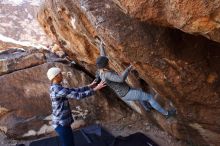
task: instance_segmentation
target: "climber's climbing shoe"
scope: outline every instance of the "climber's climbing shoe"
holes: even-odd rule
[[[168,110],[168,115],[165,116],[167,119],[171,117],[174,117],[176,114],[176,109],[170,109],[172,110]]]

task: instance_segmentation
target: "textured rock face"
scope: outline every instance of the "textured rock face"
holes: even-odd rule
[[[26,51],[26,57],[21,57],[17,63],[11,63],[13,68],[10,68],[10,73],[0,76],[0,81],[2,86],[0,89],[0,97],[1,101],[0,106],[0,130],[4,132],[7,136],[15,138],[27,138],[27,137],[44,135],[50,133],[53,129],[50,124],[51,106],[51,102],[49,96],[49,91],[50,83],[47,78],[46,75],[47,70],[51,67],[54,66],[60,67],[64,73],[64,78],[63,85],[69,87],[76,87],[88,84],[92,81],[91,77],[90,77],[81,71],[60,63],[48,63],[40,56],[46,55],[39,51],[36,51],[29,54]],[[117,98],[112,98],[115,94],[110,94],[108,90],[104,88],[105,92],[103,93],[96,93],[96,95],[84,100],[80,101],[74,100],[70,100],[70,101],[74,115],[85,120],[88,123],[92,122],[93,123],[102,121],[103,122],[109,122],[116,121],[121,118],[126,116],[128,113],[132,114],[132,111],[127,108],[122,102],[117,101]],[[20,53],[20,56],[24,55],[24,52],[20,52],[15,56],[11,56],[11,60],[14,57],[14,62]],[[41,61],[36,61],[35,57]],[[106,99],[106,94],[110,95]],[[18,67],[19,63],[19,69],[17,72]]]
[[[7,50],[11,48],[21,48],[24,46],[21,45],[8,42],[2,41],[0,39],[0,50]]]
[[[200,34],[210,39],[215,41],[220,42],[220,1],[218,0],[211,1],[195,0],[176,0],[172,1],[166,0],[152,0],[148,1],[144,0],[135,0],[137,1],[129,0],[113,0],[123,11],[133,17],[137,18],[141,21],[153,22],[154,24],[166,26],[173,27],[183,30],[185,32],[195,34]]]
[[[220,110],[219,106],[220,102],[219,96],[220,92],[219,84],[220,82],[219,78],[220,72],[219,68],[220,54],[220,45],[201,37],[192,36],[179,31],[153,25],[142,21],[148,20],[148,15],[140,20],[131,17],[127,14],[135,15],[131,12],[135,12],[135,8],[139,10],[138,6],[142,7],[146,5],[138,4],[125,15],[123,6],[129,6],[126,2],[131,3],[131,6],[135,6],[133,1],[121,1],[121,7],[119,1],[97,0],[89,0],[85,1],[77,0],[56,0],[54,1],[48,0],[42,8],[38,15],[38,19],[48,35],[60,44],[63,49],[76,61],[83,65],[89,70],[94,73],[94,66],[95,60],[98,55],[98,50],[94,44],[94,36],[98,35],[105,41],[107,48],[107,53],[111,61],[111,67],[120,72],[130,63],[134,65],[139,74],[130,76],[128,82],[137,87],[137,79],[141,80],[142,84],[146,83],[155,88],[164,98],[172,101],[177,109],[178,113],[177,117],[172,120],[166,120],[162,117],[154,114],[155,121],[164,129],[176,137],[187,141],[195,145],[207,145],[212,144],[219,145],[220,131],[219,126],[220,116]],[[156,22],[160,22],[164,25],[175,26],[161,16]],[[203,31],[199,31],[189,25],[190,32],[199,32],[203,34]],[[219,3],[216,3],[213,8],[213,13]],[[156,18],[158,14],[153,14]],[[191,15],[196,17],[193,12]],[[153,5],[151,10],[154,11]],[[191,9],[196,10],[193,6]]]
[[[6,74],[14,71],[23,69],[45,63],[46,61],[46,57],[43,51],[31,50],[30,50],[27,52],[23,50],[15,49],[11,49],[6,51],[1,52],[0,57],[0,75]]]
[[[23,41],[30,42],[34,44],[42,44],[46,45],[50,43],[50,39],[48,39],[43,31],[39,26],[39,24],[36,19],[36,14],[39,8],[39,6],[42,1],[43,0],[21,0],[17,1],[9,0],[0,0],[0,40],[5,41],[3,40],[5,39],[1,37],[3,36],[7,36],[5,37],[11,38],[18,41]],[[2,42],[0,41],[0,46],[2,46]]]

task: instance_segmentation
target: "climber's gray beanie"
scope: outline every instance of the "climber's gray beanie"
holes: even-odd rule
[[[96,59],[96,64],[97,68],[101,69],[102,68],[106,67],[108,64],[108,58],[105,56],[101,56]]]

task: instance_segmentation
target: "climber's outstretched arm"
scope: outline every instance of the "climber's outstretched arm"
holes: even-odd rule
[[[102,40],[101,40],[99,48],[100,52],[100,56],[105,56],[106,58],[106,54],[104,45]]]

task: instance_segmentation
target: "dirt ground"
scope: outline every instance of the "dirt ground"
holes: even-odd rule
[[[129,117],[125,117],[120,119],[120,120],[109,122],[104,122],[100,124],[105,128],[105,129],[109,131],[115,136],[127,136],[133,133],[140,132],[144,133],[147,136],[153,140],[158,144],[161,146],[190,146],[184,142],[178,140],[174,138],[170,135],[156,126],[146,118],[140,117],[142,116],[137,116],[137,114],[134,114]],[[19,141],[7,139],[7,138],[4,134],[0,134],[0,146],[14,146],[18,143],[22,143],[28,145],[31,141],[32,140],[24,141]],[[54,135],[55,133],[51,134]],[[99,121],[96,122],[99,123]]]

